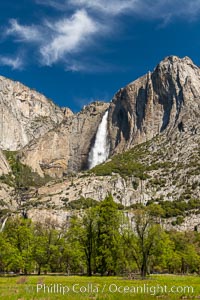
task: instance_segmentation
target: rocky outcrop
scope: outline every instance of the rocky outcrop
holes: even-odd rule
[[[131,83],[117,93],[112,100],[109,110],[109,129],[111,148],[111,152],[120,152],[137,144],[149,140],[158,134],[165,132],[170,133],[175,130],[195,132],[197,123],[200,116],[200,69],[194,65],[190,58],[186,57],[182,59],[175,56],[171,56],[164,59],[155,69],[152,73],[150,72],[146,75]]]
[[[28,144],[30,141],[43,135],[62,121],[65,117],[63,111],[51,101],[41,94],[21,84],[21,83],[10,80],[0,75],[0,148],[8,150],[17,150]]]
[[[9,165],[6,159],[1,150],[0,151],[0,176],[4,174],[9,174],[7,173],[11,172],[10,166]]]
[[[0,201],[1,213],[0,215],[3,215],[3,211],[5,211],[7,213],[8,211],[17,212],[17,211],[19,207],[16,198],[16,196],[14,188],[7,185],[8,184],[1,183],[0,186]]]
[[[88,165],[88,154],[95,137],[98,126],[103,115],[109,104],[101,102],[95,102],[83,108],[81,112],[75,115],[69,117],[54,129],[48,132],[47,134],[31,143],[23,149],[23,153],[22,162],[28,165],[42,176],[45,174],[54,177],[61,177],[65,174],[76,172],[86,169]]]

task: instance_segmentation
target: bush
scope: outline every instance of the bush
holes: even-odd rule
[[[66,208],[79,210],[82,209],[87,209],[87,208],[96,206],[100,203],[99,202],[91,198],[86,198],[82,197],[79,199],[75,200],[68,203],[66,203]]]
[[[4,175],[0,177],[0,181],[14,187],[19,188],[27,188],[31,186],[39,187],[45,184],[52,179],[51,178],[50,176],[46,175],[43,177],[39,177],[41,176],[37,173],[32,171],[30,167],[26,165],[21,163],[19,157],[18,152],[14,151],[3,151],[4,154],[11,168],[12,172],[12,173],[5,175]]]

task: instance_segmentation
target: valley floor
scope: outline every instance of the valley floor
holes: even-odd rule
[[[86,299],[97,300],[105,299],[110,300],[118,300],[139,299],[143,300],[164,298],[165,299],[200,299],[200,277],[198,276],[157,275],[152,275],[147,280],[136,279],[130,280],[126,278],[118,277],[103,277],[63,276],[42,276],[27,276],[5,277],[0,277],[0,300],[50,300],[62,299],[75,300],[82,300]]]

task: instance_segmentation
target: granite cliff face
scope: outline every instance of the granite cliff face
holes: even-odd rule
[[[46,97],[36,91],[32,90],[18,82],[13,81],[2,76],[0,76],[0,148],[7,150],[18,150],[29,143],[30,141],[43,135],[62,121],[65,116],[65,112],[46,98]]]
[[[168,211],[168,215],[164,220],[166,228],[174,228],[172,222],[176,223],[179,216],[184,220],[176,227],[180,230],[192,230],[196,227],[200,228],[200,164],[199,160],[200,154],[200,134],[196,133],[184,132],[177,131],[167,137],[164,134],[158,135],[149,141],[134,147],[129,151],[127,157],[127,152],[108,160],[106,163],[92,170],[65,177],[61,180],[51,181],[46,185],[36,189],[28,201],[22,203],[21,210],[24,206],[27,211],[27,215],[35,220],[38,218],[38,210],[40,211],[40,215],[46,218],[50,217],[63,223],[74,211],[73,201],[77,201],[78,205],[76,211],[82,207],[84,200],[88,198],[100,201],[106,197],[109,192],[111,192],[115,201],[120,205],[125,208],[124,212],[130,216],[134,216],[134,208],[138,205],[147,205],[150,203],[156,203],[162,205],[167,202],[169,207],[169,203],[174,203],[173,208]],[[129,168],[133,166],[133,172],[128,172]],[[200,127],[199,124],[196,129],[199,133]],[[180,205],[184,209],[179,211]]]
[[[49,175],[54,179],[45,185],[33,186],[21,196],[15,192],[14,188],[8,184],[5,177],[0,190],[0,200],[4,201],[4,209],[21,212],[26,210],[28,216],[36,220],[39,218],[38,209],[44,217],[52,217],[64,222],[71,213],[70,208],[74,200],[89,198],[100,201],[111,191],[115,201],[127,208],[127,214],[131,213],[132,206],[137,204],[162,203],[162,201],[175,202],[185,201],[188,205],[190,212],[185,213],[185,220],[179,229],[194,229],[194,225],[200,227],[200,208],[195,204],[200,197],[200,167],[199,163],[200,153],[200,127],[199,123],[200,113],[200,69],[187,57],[181,59],[175,56],[171,56],[164,59],[153,71],[131,83],[117,92],[110,103],[95,102],[83,108],[81,112],[74,114],[68,109],[60,109],[40,95],[17,83],[1,78],[0,92],[1,108],[4,124],[0,131],[1,137],[1,149],[18,150],[17,158],[22,163],[30,167],[41,176]],[[108,137],[110,145],[110,156],[106,163],[98,168],[88,171],[88,155],[95,142],[95,138],[99,125],[106,110],[108,110]],[[11,173],[11,165],[0,151],[0,175]],[[165,223],[170,228],[171,219]],[[9,127],[10,117],[12,121],[12,127]],[[195,215],[195,225],[191,222]],[[19,97],[18,88],[23,96]],[[171,217],[175,223],[177,217]],[[120,152],[122,156],[114,156]],[[127,150],[133,151],[127,154]]]
[[[155,136],[164,132],[169,134],[175,130],[196,132],[196,125],[200,116],[200,69],[194,65],[190,58],[186,57],[182,59],[175,56],[171,56],[164,59],[155,69],[152,73],[150,72],[146,75],[131,83],[117,93],[114,97],[110,105],[109,112],[109,127],[111,147],[112,153],[116,152],[120,152],[131,147],[136,144],[147,141]]]
[[[78,114],[70,116],[55,129],[28,145],[23,151],[23,157],[22,161],[30,166],[42,175],[47,174],[54,177],[60,177],[65,173],[81,171],[87,167],[88,154],[94,142],[95,135],[103,114],[107,108],[109,112],[108,133],[110,145],[110,155],[127,150],[135,145],[151,139],[159,133],[170,134],[175,131],[188,131],[195,132],[197,121],[200,115],[199,109],[200,103],[200,71],[198,67],[194,65],[188,57],[181,59],[172,55],[163,60],[153,71],[124,87],[115,95],[110,104],[98,103],[88,106]]]
[[[62,177],[63,173],[76,172],[87,168],[88,154],[94,142],[96,132],[104,112],[107,108],[109,112],[108,132],[110,144],[110,154],[123,151],[152,138],[156,135],[163,133],[170,134],[175,131],[196,131],[196,123],[199,117],[200,71],[187,56],[182,59],[172,56],[165,59],[151,72],[121,89],[114,97],[110,104],[100,103],[89,105],[79,113],[74,115],[69,109],[60,109],[42,95],[16,82],[0,77],[0,112],[1,116],[0,131],[0,148],[8,150],[18,150],[24,148],[22,152],[22,161],[31,167],[42,176],[47,174],[53,177]]]
[[[42,176],[45,174],[54,177],[61,177],[65,174],[77,172],[88,168],[88,154],[92,143],[93,143],[98,126],[105,111],[108,107],[108,104],[100,102],[96,102],[87,106],[79,113],[68,118],[55,128],[42,137],[32,142],[23,149],[22,156],[22,162],[28,165]]]

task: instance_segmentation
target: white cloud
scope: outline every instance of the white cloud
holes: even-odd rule
[[[14,58],[7,56],[0,56],[0,65],[4,66],[8,66],[15,70],[18,69],[22,69],[24,64],[23,63],[22,57],[18,56],[15,58]]]
[[[117,15],[126,11],[133,10],[135,10],[136,9],[139,2],[138,0],[122,0],[124,1],[118,0],[73,0],[69,0],[69,3],[74,6],[84,7],[90,9],[97,11],[100,11],[104,13],[113,15]]]
[[[18,40],[19,41],[28,41],[26,42],[40,41],[41,39],[41,34],[39,30],[36,26],[32,25],[33,26],[26,26],[20,25],[16,19],[11,19],[10,21],[10,25],[6,31],[5,30],[5,35],[9,36],[10,35],[15,36]]]
[[[100,28],[99,24],[94,21],[84,10],[78,10],[72,17],[68,19],[67,18],[52,24],[47,23],[47,25],[52,31],[53,38],[49,41],[45,45],[41,47],[40,52],[42,56],[42,60],[43,64],[47,65],[51,65],[53,63],[63,59],[67,54],[76,52],[80,52],[90,41],[91,36],[95,34]]]
[[[5,31],[5,36],[14,36],[14,41],[20,43],[25,42],[30,44],[36,52],[36,55],[42,65],[51,65],[56,62],[61,61],[65,61],[68,56],[72,54],[81,52],[90,45],[93,36],[98,33],[105,31],[105,26],[95,21],[85,10],[81,9],[82,10],[78,10],[71,16],[63,18],[57,21],[43,21],[43,23],[39,25],[23,25],[19,24],[17,20],[14,19],[10,20],[8,28]],[[9,62],[7,59],[7,65]],[[10,66],[12,61],[10,60]]]
[[[143,0],[89,0],[62,0],[58,2],[59,1],[53,0],[35,0],[36,3],[42,5],[49,6],[58,10],[65,11],[71,7],[76,9],[76,8],[99,12],[113,15],[117,15],[125,11],[127,11],[131,9],[134,9],[137,4],[138,3],[142,1]]]
[[[35,0],[35,3],[40,5],[49,6],[60,10],[61,9],[63,8],[63,4],[59,2],[57,2],[53,0]]]
[[[58,1],[54,0],[34,0],[39,4],[50,6],[58,10],[66,11],[70,8],[74,8],[85,9],[89,11],[112,16],[116,16],[124,13],[137,15],[141,17],[157,19],[169,19],[175,17],[188,17],[192,18],[199,15],[200,11],[200,0],[153,0],[155,1],[149,0],[62,0]]]
[[[120,36],[121,25],[123,29],[123,18],[119,20],[120,15],[125,14],[145,19],[160,20],[162,25],[166,26],[170,21],[176,18],[187,18],[187,21],[195,19],[200,13],[200,0],[182,0],[180,5],[180,0],[85,0],[34,0],[37,4],[50,6],[54,9],[61,10],[55,14],[61,17],[52,17],[51,21],[42,19],[38,24],[26,25],[22,25],[15,19],[11,19],[7,28],[1,36],[12,38],[14,42],[20,43],[22,52],[29,43],[34,56],[43,65],[51,65],[58,62],[63,62],[65,70],[78,71],[85,71],[89,69],[90,64],[95,72],[106,69],[102,64],[102,62],[94,61],[94,47],[100,46],[97,40],[103,36],[114,38],[116,33]],[[14,69],[21,68],[23,61],[19,58],[6,57],[0,57],[0,64],[9,65]],[[80,58],[78,54],[88,49],[93,51],[93,60],[83,56]],[[28,48],[25,53],[29,53],[30,49]]]
[[[67,71],[78,72],[91,73],[95,73],[108,72],[106,73],[113,72],[117,72],[121,71],[121,68],[117,67],[109,62],[104,62],[100,60],[95,57],[94,59],[89,58],[85,59],[82,56],[81,59],[74,59],[72,58],[68,60],[65,60],[65,65],[66,63],[65,70]]]
[[[200,0],[155,0],[152,5],[152,1],[148,0],[142,0],[140,1],[138,0],[135,7],[134,12],[141,17],[143,17],[149,19],[164,19],[165,21],[174,19],[178,17],[179,18],[187,18],[188,21],[195,16],[199,15],[200,9]]]

